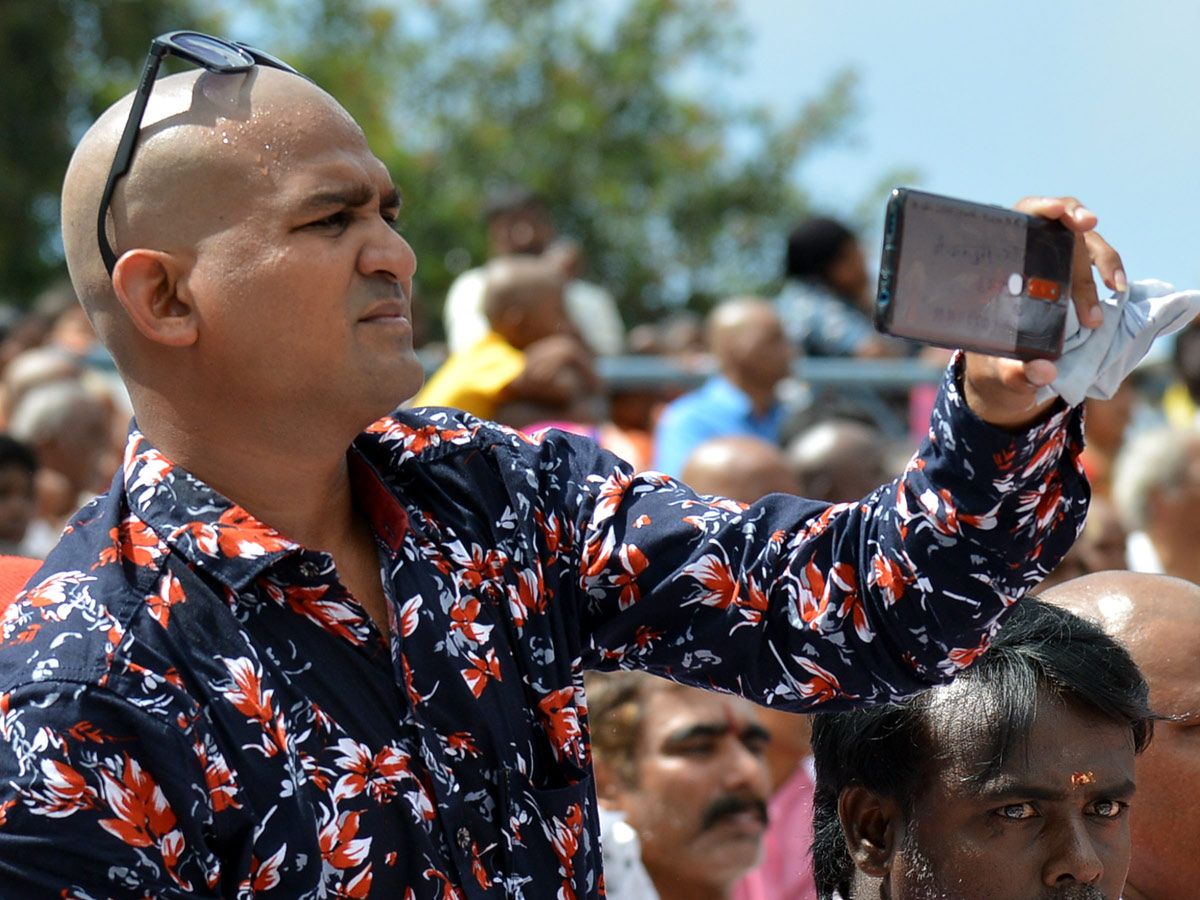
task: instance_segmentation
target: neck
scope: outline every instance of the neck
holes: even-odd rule
[[[256,422],[245,428],[213,421],[212,415],[198,416],[172,410],[170,415],[157,414],[161,410],[136,408],[138,425],[151,443],[171,460],[269,526],[306,547],[334,552],[355,532],[355,515],[345,454],[354,435],[331,438],[316,427],[301,435],[270,422]],[[209,427],[197,428],[185,423],[206,422]]]
[[[701,881],[683,877],[677,872],[666,875],[660,873],[656,875],[651,870],[650,874],[660,900],[729,900],[732,894],[732,887],[715,885],[710,881]],[[703,877],[704,873],[696,872],[692,874],[698,879]]]
[[[773,384],[765,388],[761,383],[756,383],[740,376],[737,372],[726,370],[721,373],[725,378],[742,391],[749,397],[754,414],[760,417],[768,412],[775,403],[775,392]]]

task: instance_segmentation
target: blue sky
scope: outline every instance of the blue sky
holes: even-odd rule
[[[922,189],[1008,206],[1028,193],[1075,194],[1099,215],[1101,233],[1122,253],[1130,278],[1159,277],[1183,287],[1200,287],[1200,3],[1145,0],[1141,2],[1025,0],[902,3],[795,0],[735,0],[753,36],[743,74],[727,86],[733,94],[793,111],[843,67],[858,71],[860,110],[850,140],[819,150],[797,173],[821,210],[849,214],[885,173],[901,165],[920,171]]]

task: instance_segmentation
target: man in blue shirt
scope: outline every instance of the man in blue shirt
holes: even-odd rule
[[[725,301],[713,310],[707,322],[708,345],[719,370],[699,388],[676,399],[665,408],[655,430],[654,469],[678,478],[691,451],[710,438],[729,435],[750,435],[778,444],[786,412],[776,395],[776,387],[789,373],[793,353],[773,305],[761,298],[745,297]]]

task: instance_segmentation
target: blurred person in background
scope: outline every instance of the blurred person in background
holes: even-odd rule
[[[809,743],[810,717],[766,706],[758,709],[759,718],[771,736],[764,753],[771,781],[767,829],[764,835],[762,862],[737,882],[733,894],[735,900],[816,900],[809,850],[812,838],[812,800],[815,781]],[[681,479],[699,493],[717,495],[748,505],[774,492],[798,493],[795,473],[779,446],[752,436],[737,435],[715,438],[700,444],[689,456]]]
[[[563,302],[564,279],[556,267],[539,257],[510,256],[492,260],[488,265],[485,304],[490,330],[470,346],[451,354],[412,401],[414,406],[452,407],[518,428],[549,420],[593,422],[598,414],[599,385],[589,349],[580,341],[565,313]]]
[[[1172,350],[1172,360],[1175,378],[1168,386],[1162,398],[1162,409],[1168,424],[1180,428],[1200,428],[1200,320],[1195,320],[1176,335]]]
[[[615,300],[606,288],[581,280],[582,255],[577,244],[570,241],[558,242],[558,235],[544,200],[530,190],[517,186],[509,186],[493,193],[486,202],[484,212],[487,230],[489,259],[514,255],[545,256],[566,277],[565,296],[566,312],[578,332],[596,355],[614,355],[622,353],[626,332]],[[476,342],[488,329],[484,305],[486,266],[480,266],[461,273],[450,286],[445,300],[443,320],[450,353],[462,351]]]
[[[24,546],[25,555],[43,558],[56,543],[70,515],[95,496],[97,486],[105,480],[104,466],[110,459],[111,437],[110,406],[77,380],[59,379],[33,386],[22,394],[13,408],[8,425],[9,433],[32,449],[39,464],[36,479],[37,514],[27,531]]]
[[[1138,391],[1130,380],[1123,381],[1111,398],[1104,400],[1090,397],[1085,400],[1085,446],[1080,458],[1096,496],[1108,496],[1111,492],[1114,466],[1124,444],[1130,423],[1133,419],[1138,398]]]
[[[1137,791],[1130,819],[1132,852],[1122,900],[1194,900],[1200,893],[1200,817],[1195,813],[1200,797],[1200,662],[1200,585],[1170,576],[1121,572],[1104,572],[1076,579],[1038,595],[1041,600],[1058,604],[1089,620],[1095,621],[1127,650],[1148,681],[1150,703],[1157,716],[1152,743],[1136,760]]]
[[[688,455],[704,440],[728,434],[746,434],[779,444],[786,411],[777,394],[777,389],[790,373],[793,353],[773,304],[757,297],[738,297],[721,302],[706,319],[707,343],[718,369],[702,386],[677,398],[664,409],[655,429],[655,469],[677,478]]]
[[[903,470],[907,457],[876,427],[852,419],[830,419],[810,425],[790,440],[786,448],[786,457],[798,481],[799,494],[832,503],[839,503],[859,500]]]
[[[28,555],[24,543],[27,530],[36,513],[35,478],[38,467],[36,457],[30,447],[7,434],[0,434],[0,555]]]
[[[1200,555],[1198,541],[1200,534],[1200,430],[1169,428],[1147,429],[1131,438],[1120,453],[1114,469],[1112,496],[1128,535],[1127,560],[1130,569],[1137,572],[1163,573],[1200,583]]]
[[[1126,546],[1128,535],[1115,506],[1110,497],[1094,496],[1089,506],[1088,514],[1083,528],[1075,543],[1057,567],[1039,584],[1039,590],[1043,590],[1077,577],[1102,571],[1123,570],[1128,567]]]
[[[873,286],[857,237],[845,226],[832,218],[818,217],[807,220],[788,236],[784,270],[784,286],[775,303],[788,337],[805,356],[887,357],[905,354],[903,347],[878,335],[872,323]]]
[[[587,690],[597,794],[600,799],[605,886],[608,900],[731,900],[736,882],[760,860],[766,826],[770,777],[764,753],[770,736],[759,720],[759,709],[743,699],[680,685],[639,671],[587,675]]]

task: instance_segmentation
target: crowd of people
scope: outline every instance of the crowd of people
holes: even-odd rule
[[[1191,787],[1200,787],[1200,751],[1189,744],[1200,710],[1194,627],[1200,624],[1200,325],[1185,327],[1166,356],[1080,407],[1044,395],[1053,366],[910,346],[874,334],[865,254],[851,230],[827,217],[801,223],[787,241],[777,295],[727,297],[700,322],[684,314],[626,330],[615,300],[553,223],[551,202],[520,189],[480,200],[490,257],[460,275],[445,299],[445,359],[425,381],[412,330],[413,249],[391,228],[400,202],[388,174],[335,98],[262,51],[188,32],[154,44],[200,68],[157,79],[153,54],[138,92],[112,106],[83,137],[64,179],[62,222],[70,282],[8,320],[0,347],[0,539],[7,554],[46,560],[0,616],[0,892],[11,898],[281,897],[610,898],[614,900],[1004,900],[1185,900],[1198,884]],[[920,442],[885,431],[856,398],[812,389],[795,363],[814,356],[907,357],[945,373],[887,400],[920,423]],[[1061,221],[1081,235],[1074,302],[1080,322],[1097,322],[1092,272],[1119,293],[1126,275],[1075,199],[1032,198],[1022,208]],[[606,386],[599,361],[636,353],[670,355],[699,385]],[[119,169],[123,133],[133,135],[132,167]]]

